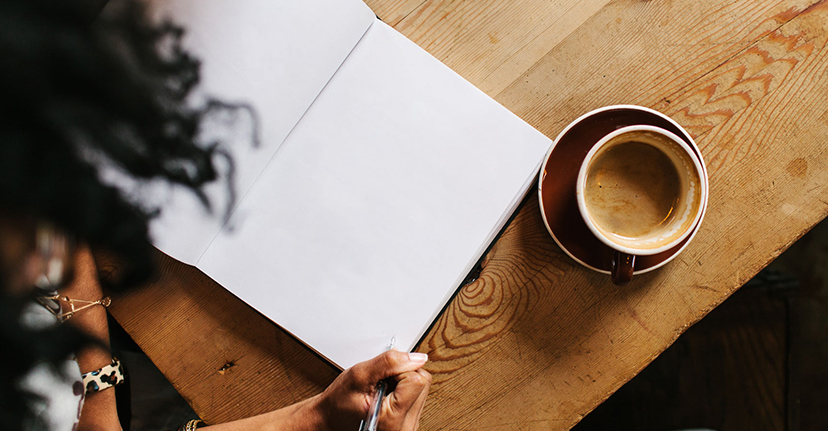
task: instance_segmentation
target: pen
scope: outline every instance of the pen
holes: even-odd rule
[[[376,386],[374,395],[371,401],[366,419],[361,422],[359,431],[377,431],[378,419],[381,408],[382,401],[388,388],[388,383],[386,379],[379,381]],[[386,350],[387,351],[393,349],[395,344],[395,337],[392,338],[389,345]]]

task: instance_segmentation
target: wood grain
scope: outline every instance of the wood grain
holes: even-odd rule
[[[372,1],[368,2],[385,19],[548,136],[554,137],[567,123],[591,109],[610,104],[635,103],[663,111],[685,126],[697,140],[710,170],[710,198],[708,214],[695,240],[680,257],[661,269],[635,278],[625,289],[612,286],[607,277],[582,268],[564,254],[545,231],[534,195],[529,198],[487,257],[480,278],[462,289],[419,347],[429,353],[434,382],[421,425],[422,430],[535,430],[568,429],[648,364],[690,326],[703,317],[828,213],[828,72],[828,5],[822,0],[676,0],[661,2],[630,0],[570,3],[538,0],[503,1]],[[163,260],[166,275],[148,291],[132,294],[111,311],[207,422],[225,421],[280,406],[319,391],[336,373],[287,335],[194,270]],[[548,20],[565,19],[567,10],[578,17],[572,31],[556,34]],[[240,390],[239,381],[264,385],[250,392]],[[217,372],[228,360],[234,363],[230,375]]]
[[[399,1],[367,0],[367,4],[376,12],[379,17],[418,44],[486,93],[493,95],[512,83],[556,45],[610,0],[515,1],[508,0],[474,1],[440,0],[405,0]]]
[[[112,314],[197,413],[208,423],[219,423],[250,416],[288,405],[321,392],[339,374],[337,370],[198,270],[178,262],[159,252],[157,256],[161,278],[146,287],[115,299],[109,309]],[[107,272],[113,263],[98,255],[100,270]]]
[[[526,240],[518,240],[522,247],[506,248],[514,233],[506,233],[490,261],[499,263],[498,253],[507,253],[507,262],[540,262],[540,272],[518,272],[513,263],[489,266],[482,280],[513,277],[506,282],[511,297],[539,292],[545,293],[504,330],[487,334],[472,353],[448,348],[453,331],[471,334],[490,325],[468,328],[455,323],[464,301],[459,299],[441,320],[441,331],[430,334],[426,350],[449,363],[431,364],[432,371],[461,369],[435,378],[434,405],[424,416],[425,429],[474,429],[479,422],[492,425],[488,429],[516,429],[513,418],[527,418],[523,429],[567,428],[621,385],[672,342],[688,326],[702,317],[825,215],[825,171],[802,175],[804,164],[825,165],[825,128],[826,66],[826,6],[784,2],[645,2],[622,1],[609,4],[496,98],[551,137],[570,120],[595,107],[617,103],[634,103],[661,109],[683,123],[695,136],[710,167],[711,194],[710,209],[698,237],[681,257],[664,269],[637,279],[627,291],[619,291],[601,277],[578,269],[561,273],[569,261],[561,254],[524,252]],[[533,227],[542,239],[543,226],[536,219],[530,223],[518,221],[523,239]],[[487,383],[477,398],[462,396],[462,391],[482,382]],[[792,176],[790,165],[799,167]],[[530,249],[545,249],[542,243]]]
[[[787,286],[775,285],[760,273],[758,284],[755,278],[686,332],[651,364],[574,427],[572,431],[602,431],[610,429],[633,430],[674,430],[702,428],[724,431],[797,431],[797,427],[787,426],[786,392],[790,392],[786,380],[786,371],[792,364],[786,364],[786,347],[790,345],[788,322],[790,313],[787,301],[795,292],[795,284]]]

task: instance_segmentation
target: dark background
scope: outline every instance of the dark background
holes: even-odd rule
[[[823,221],[781,255],[775,261],[702,320],[692,327],[642,372],[581,421],[573,431],[612,430],[663,431],[693,428],[713,429],[720,431],[753,430],[820,431],[828,430],[828,259],[828,221]]]

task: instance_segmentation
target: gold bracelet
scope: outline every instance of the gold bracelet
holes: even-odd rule
[[[111,304],[111,300],[108,296],[95,301],[92,301],[73,299],[66,296],[61,296],[58,294],[48,296],[42,296],[37,299],[62,322],[67,320],[73,316],[78,312],[96,305],[100,305],[106,308]],[[63,312],[63,307],[59,304],[63,302],[67,303],[69,307],[69,311]],[[48,300],[55,301],[51,304],[46,303]],[[80,304],[81,305],[76,307],[76,304]]]
[[[204,424],[203,420],[197,419],[196,419],[188,421],[183,427],[179,428],[179,431],[196,431],[198,426]]]

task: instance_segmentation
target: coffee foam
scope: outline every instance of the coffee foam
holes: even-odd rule
[[[668,138],[656,133],[645,131],[635,131],[619,135],[604,144],[592,159],[588,171],[584,196],[592,224],[609,240],[624,247],[641,250],[656,249],[674,241],[690,228],[699,209],[700,193],[699,175],[689,155]]]

